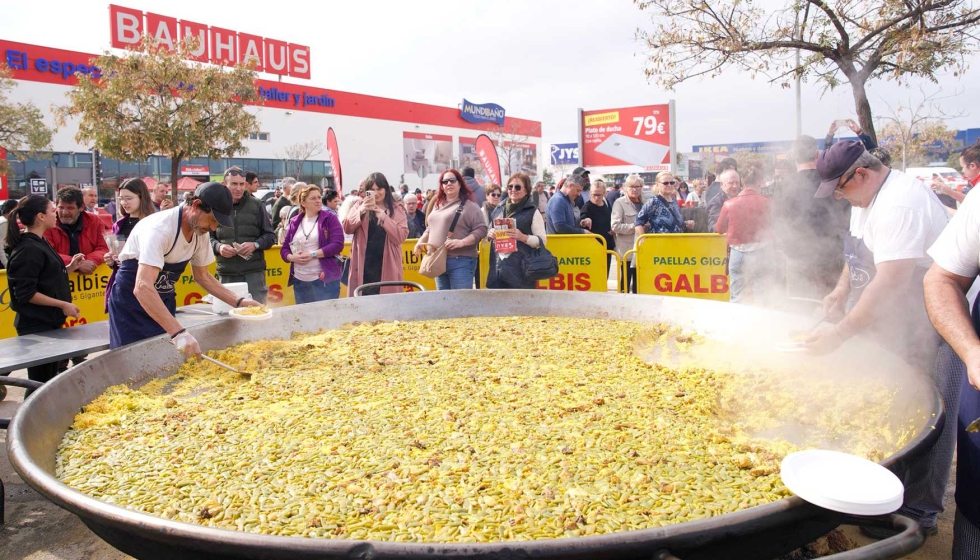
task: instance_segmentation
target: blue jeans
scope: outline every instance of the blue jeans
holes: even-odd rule
[[[325,282],[317,280],[306,282],[294,279],[293,289],[296,303],[300,304],[339,298],[340,284],[340,279],[329,282]]]
[[[435,278],[437,290],[462,289],[473,289],[477,259],[473,257],[448,257],[446,263],[446,272]]]

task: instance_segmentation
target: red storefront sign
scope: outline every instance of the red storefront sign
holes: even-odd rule
[[[588,111],[582,112],[581,133],[582,143],[581,160],[584,167],[635,165],[651,170],[669,170],[672,155],[670,104],[657,105]]]
[[[233,65],[240,62],[255,61],[255,70],[307,79],[311,78],[310,65],[310,47],[239,32],[219,27],[206,25],[115,5],[109,5],[111,44],[114,48],[134,48],[145,35],[154,37],[163,48],[173,50],[178,42],[186,37],[197,37],[200,46],[187,58],[198,61],[226,65]]]
[[[180,171],[180,175],[209,175],[210,171],[208,166],[181,166]]]

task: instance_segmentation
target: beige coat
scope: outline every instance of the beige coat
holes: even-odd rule
[[[634,248],[634,243],[635,235],[634,224],[638,212],[634,205],[627,196],[621,196],[616,200],[612,206],[611,223],[612,230],[615,235],[616,251],[621,257],[628,251]],[[632,254],[629,262],[633,262]]]

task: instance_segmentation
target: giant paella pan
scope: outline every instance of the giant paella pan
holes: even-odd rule
[[[817,538],[843,522],[899,528],[899,536],[844,554],[846,558],[897,558],[920,546],[923,537],[914,522],[897,516],[854,518],[808,504],[778,486],[778,458],[790,449],[835,445],[897,468],[929,449],[943,424],[942,404],[929,379],[870,341],[852,340],[834,357],[814,358],[779,352],[777,343],[808,319],[749,307],[689,299],[539,291],[463,291],[353,298],[276,310],[272,320],[252,323],[228,320],[195,328],[204,349],[220,356],[256,371],[251,381],[230,374],[185,364],[163,336],[93,358],[48,383],[21,407],[9,430],[10,459],[25,481],[52,501],[79,516],[95,533],[117,548],[139,558],[772,558]],[[435,482],[468,480],[484,450],[476,440],[433,437],[434,425],[494,435],[490,442],[519,463],[493,459],[490,472],[504,487],[530,495],[530,502],[510,501],[487,480],[449,497],[432,489]],[[196,478],[179,456],[151,466],[139,453],[153,439],[166,439],[182,453],[197,444],[217,466]],[[261,441],[262,457],[232,446],[243,434],[209,424],[197,443],[176,442],[205,423],[205,418],[234,418]],[[235,493],[219,487],[234,464],[264,484]],[[662,350],[645,362],[630,352],[652,328]],[[791,388],[815,377],[841,410],[829,410],[810,387],[794,397]],[[151,478],[165,481],[150,491],[125,490],[116,475],[137,462],[142,468],[126,479],[140,489]],[[368,466],[335,462],[354,449],[385,455]],[[275,461],[299,453],[304,459],[302,488],[287,483],[299,476]],[[296,392],[303,389],[336,401],[311,413]],[[546,347],[587,359],[572,366],[549,364]],[[885,400],[854,396],[867,376]],[[518,419],[492,416],[508,407],[487,409],[498,400],[521,412]],[[249,416],[243,411],[252,401],[270,404],[273,411]],[[632,404],[633,422],[618,417],[619,397]],[[707,421],[675,416],[686,407],[699,410]],[[438,341],[429,343],[411,329],[420,322]],[[470,344],[470,359],[452,355],[445,349]],[[534,459],[556,468],[554,474],[533,471]],[[457,400],[455,407],[443,403],[442,383]],[[781,375],[790,375],[770,394],[762,390]],[[302,444],[277,442],[303,430]],[[503,341],[504,351],[483,348],[487,340]],[[803,406],[777,402],[773,395],[799,399]],[[441,511],[430,497],[439,494],[448,509]],[[278,373],[282,359],[299,368]],[[733,491],[725,486],[733,480],[749,485]],[[397,348],[407,349],[408,362],[399,362]],[[298,358],[324,356],[320,366]],[[809,426],[809,416],[821,416],[822,426]],[[711,454],[699,467],[690,456]],[[291,509],[288,514],[263,508],[279,505]],[[267,493],[269,486],[283,490],[285,498]],[[127,415],[150,410],[135,423]],[[615,445],[601,431],[615,429]],[[681,478],[662,478],[677,469]],[[558,411],[550,418],[544,402]]]

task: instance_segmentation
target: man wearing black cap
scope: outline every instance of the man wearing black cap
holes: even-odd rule
[[[220,225],[231,226],[232,196],[227,187],[214,181],[197,186],[194,195],[184,205],[152,214],[142,219],[134,228],[117,259],[118,267],[107,288],[111,349],[165,333],[169,334],[177,349],[187,356],[200,355],[201,351],[196,339],[182,328],[175,318],[176,306],[175,286],[190,261],[195,282],[214,296],[234,307],[260,305],[251,299],[240,298],[221,284],[208,272],[208,265],[215,261],[208,235]]]
[[[840,141],[820,154],[816,168],[822,180],[814,196],[821,199],[832,195],[852,204],[851,228],[852,246],[847,252],[847,261],[836,287],[824,300],[824,311],[829,320],[806,339],[807,348],[816,353],[827,353],[835,350],[849,338],[858,334],[871,336],[903,358],[914,370],[931,376],[947,407],[955,410],[959,385],[952,368],[943,366],[939,336],[929,321],[924,302],[923,279],[933,260],[927,252],[940,235],[948,222],[948,214],[934,193],[918,179],[886,167],[858,141]],[[899,476],[905,484],[905,501],[900,513],[918,521],[928,533],[934,534],[950,467],[955,436],[955,423],[948,422],[934,448]],[[848,310],[849,294],[854,304]]]

